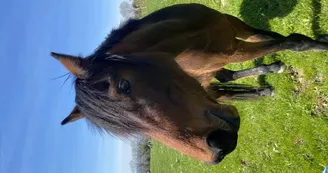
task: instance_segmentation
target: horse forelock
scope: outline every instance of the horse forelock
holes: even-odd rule
[[[107,92],[98,91],[94,89],[84,82],[77,79],[75,82],[76,96],[76,103],[81,112],[86,118],[92,126],[96,129],[101,132],[107,132],[113,135],[123,137],[127,137],[132,136],[139,133],[142,129],[141,125],[139,124],[133,119],[131,117],[133,113],[138,111],[136,107],[129,107],[129,105],[125,105],[125,101],[114,100],[108,96]]]

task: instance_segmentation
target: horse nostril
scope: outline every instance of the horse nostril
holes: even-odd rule
[[[212,162],[211,162],[207,164],[214,165],[218,164],[224,159],[225,155],[223,151],[218,152],[215,156],[215,160]]]
[[[218,153],[217,162],[221,162],[224,158],[225,155],[224,155],[223,151],[221,151]]]
[[[209,134],[206,139],[207,144],[214,152],[218,152],[218,157],[222,157],[221,158],[217,158],[222,160],[224,156],[230,153],[236,148],[238,136],[237,132],[227,131],[219,129],[217,130],[215,130],[210,133]]]

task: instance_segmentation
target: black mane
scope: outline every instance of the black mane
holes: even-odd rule
[[[129,34],[136,30],[140,27],[140,20],[136,19],[129,19],[129,20],[122,24],[119,28],[115,29],[112,30],[103,43],[95,50],[94,55],[93,53],[94,58],[98,58],[103,59],[101,58],[106,58],[106,56],[104,56],[107,52],[109,50],[115,45],[118,43],[125,37]]]

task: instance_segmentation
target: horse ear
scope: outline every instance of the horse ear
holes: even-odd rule
[[[84,117],[81,113],[77,107],[78,106],[75,106],[72,111],[69,115],[69,116],[66,117],[61,123],[61,125],[64,125],[68,123],[73,122],[80,119],[84,118]]]
[[[78,77],[79,78],[83,78],[87,75],[87,71],[85,70],[88,64],[88,60],[79,57],[63,54],[62,54],[51,52],[51,54],[50,55],[61,62],[67,70],[69,70],[71,74],[72,74]]]

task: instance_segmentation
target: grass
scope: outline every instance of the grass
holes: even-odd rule
[[[172,150],[155,141],[151,153],[151,172],[156,173],[197,173],[220,172],[307,172],[311,173],[320,172],[328,165],[328,79],[328,53],[309,52],[299,53],[285,51],[254,61],[229,65],[228,68],[236,70],[248,68],[260,63],[268,63],[280,60],[288,66],[287,70],[283,73],[244,79],[235,82],[255,85],[270,84],[276,89],[275,97],[269,97],[254,101],[246,101],[233,103],[239,110],[241,118],[241,126],[239,134],[239,142],[236,150],[225,158],[223,162],[216,166],[208,166]],[[226,0],[226,6],[222,8],[219,0],[146,0],[142,2],[144,7],[143,16],[156,10],[173,4],[194,2],[201,3],[225,13],[231,14],[238,17],[254,27],[278,32],[285,35],[295,32],[315,38],[318,34],[328,34],[328,0],[277,0],[273,1],[255,0]]]

